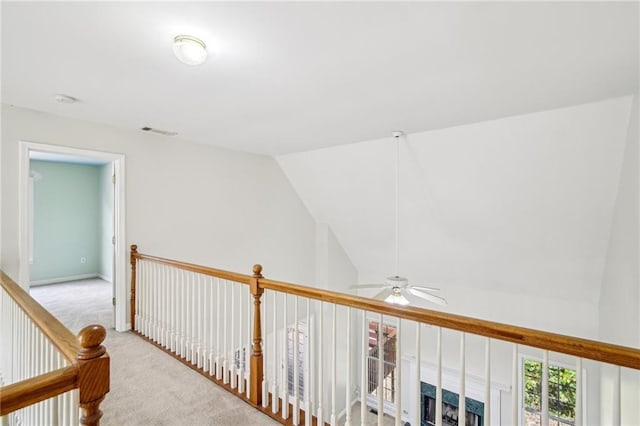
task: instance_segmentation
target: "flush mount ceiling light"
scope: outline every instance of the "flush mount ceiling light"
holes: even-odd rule
[[[207,53],[206,44],[201,40],[193,36],[187,35],[178,35],[174,37],[173,50],[176,57],[183,63],[189,65],[199,65],[205,62],[207,57]]]
[[[63,103],[70,104],[74,103],[78,100],[77,99],[71,96],[63,94],[55,94],[54,97],[55,101],[59,103]]]

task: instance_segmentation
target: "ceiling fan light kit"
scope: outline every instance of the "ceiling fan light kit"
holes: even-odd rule
[[[410,301],[405,296],[410,295],[420,298],[429,302],[443,306],[447,304],[444,298],[429,293],[440,290],[436,288],[414,285],[410,285],[408,279],[399,275],[399,239],[400,235],[399,216],[399,174],[400,170],[399,163],[399,138],[403,136],[405,132],[399,131],[393,131],[392,135],[396,145],[395,166],[396,170],[395,193],[395,259],[396,275],[387,278],[385,284],[371,284],[352,286],[353,289],[370,288],[382,288],[382,290],[373,297],[376,299],[383,300],[387,303],[403,306],[409,305]]]

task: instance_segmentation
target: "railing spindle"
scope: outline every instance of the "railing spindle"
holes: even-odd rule
[[[511,402],[511,413],[512,419],[511,421],[513,425],[519,424],[519,406],[518,373],[518,345],[514,345],[512,351],[512,361]]]
[[[331,396],[332,400],[331,409],[331,415],[330,420],[331,426],[337,426],[336,409],[336,379],[337,381],[336,372],[336,355],[337,351],[336,340],[336,305],[335,303],[331,305],[333,309],[332,312],[332,361],[331,384]]]
[[[282,387],[283,391],[282,414],[282,418],[286,420],[289,418],[289,381],[288,377],[289,367],[289,345],[288,312],[288,296],[285,292],[284,296],[283,311],[283,344],[284,348],[283,359],[283,374]]]
[[[324,377],[323,373],[324,355],[325,352],[324,347],[324,322],[323,318],[324,302],[319,300],[318,327],[319,331],[318,342],[318,397],[317,420],[317,424],[323,426],[324,424],[324,394],[323,387]]]
[[[294,296],[294,323],[293,340],[294,338],[293,347],[293,398],[293,412],[292,421],[294,426],[299,425],[299,399],[300,401],[299,388],[299,328],[298,324],[299,320],[299,305],[298,296]]]
[[[369,363],[368,346],[368,328],[367,313],[364,309],[362,312],[361,341],[361,381],[360,385],[361,389],[360,394],[360,415],[361,423],[365,422],[367,411],[368,383],[368,367]]]
[[[278,350],[277,339],[278,330],[277,321],[277,298],[278,292],[273,292],[272,311],[272,317],[273,323],[272,330],[272,348],[273,346],[272,355],[272,385],[271,392],[272,396],[271,403],[272,413],[277,413],[279,409],[278,379],[278,365],[277,354]]]
[[[402,319],[398,318],[398,325],[395,342],[396,347],[395,358],[395,365],[396,370],[394,378],[394,387],[395,395],[394,395],[396,407],[395,420],[395,426],[401,426],[402,421],[401,416],[402,418],[402,371],[401,348],[402,326]]]
[[[304,379],[305,419],[305,426],[311,426],[313,415],[311,409],[312,406],[311,401],[311,390],[313,385],[311,381],[310,367],[311,363],[311,340],[310,338],[311,334],[310,311],[310,299],[306,298],[306,321],[305,344],[304,348],[305,352]]]
[[[458,425],[465,426],[466,424],[466,356],[466,343],[465,334],[463,331],[460,336],[460,382],[459,397],[458,420]]]
[[[352,316],[352,311],[351,307],[347,307],[346,341],[346,373],[345,396],[345,407],[346,413],[345,426],[351,426],[351,369],[352,364],[351,355],[351,331],[352,325],[351,320]]]
[[[413,419],[412,424],[419,425],[420,423],[420,415],[421,387],[421,323],[417,322],[416,323],[415,351],[416,357],[416,374],[414,380],[414,394],[417,402],[416,404],[416,408],[413,414]]]
[[[576,392],[575,411],[574,426],[583,426],[583,418],[582,414],[583,408],[582,373],[582,358],[578,357],[576,360]]]
[[[549,425],[549,408],[548,404],[549,386],[549,354],[547,350],[543,351],[542,374],[542,380],[541,403],[541,425]]]
[[[485,390],[484,392],[485,396],[484,400],[485,400],[483,416],[483,423],[487,425],[491,425],[491,339],[486,337],[485,342]]]
[[[384,361],[385,361],[384,356],[384,316],[380,313],[377,334],[377,349],[378,353],[377,362],[377,415],[377,422],[378,426],[383,426],[384,404]]]

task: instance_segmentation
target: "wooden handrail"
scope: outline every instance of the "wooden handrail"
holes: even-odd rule
[[[31,297],[26,291],[12,280],[0,270],[0,282],[5,290],[43,333],[66,359],[71,363],[75,362],[76,356],[81,349],[76,336],[70,331],[56,318]]]
[[[267,279],[259,279],[258,283],[261,288],[328,302],[368,311],[415,321],[510,342],[589,359],[605,363],[609,363],[640,370],[640,349],[633,348],[548,332],[442,312],[421,308],[396,306],[378,300],[308,287]]]
[[[0,389],[0,416],[3,416],[14,411],[42,401],[56,396],[76,388],[78,376],[77,368],[73,366],[69,366],[57,370],[2,387]]]
[[[137,245],[135,252],[132,245],[131,257],[132,259],[145,260],[174,267],[185,270],[232,281],[244,284],[249,285],[252,277],[248,275],[222,270],[189,263],[143,254],[137,252]]]
[[[265,289],[332,303],[349,307],[396,317],[519,344],[533,347],[640,370],[640,349],[611,344],[575,337],[464,316],[415,307],[401,307],[373,299],[258,277],[191,264],[132,252],[132,258],[143,259],[164,264],[191,271],[248,284],[255,278],[258,289]]]

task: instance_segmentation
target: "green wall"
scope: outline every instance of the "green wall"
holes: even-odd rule
[[[30,281],[35,284],[39,282],[99,273],[101,260],[100,255],[101,225],[100,166],[79,165],[31,160],[34,193],[33,253],[33,261],[30,271]],[[86,263],[81,263],[81,257],[86,257]]]

